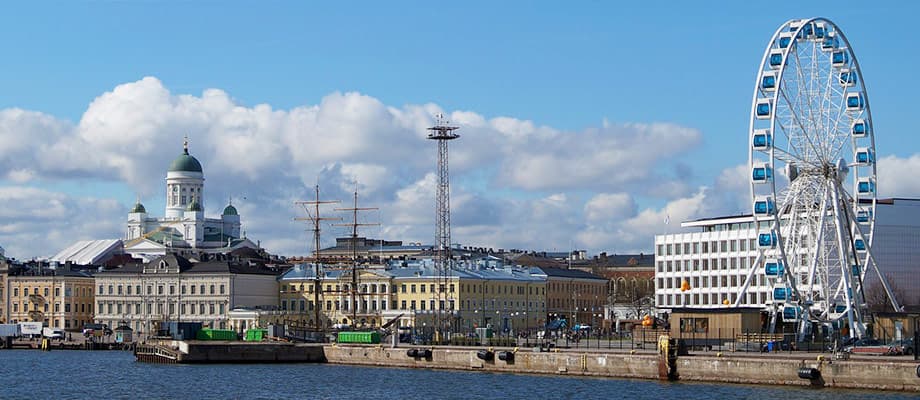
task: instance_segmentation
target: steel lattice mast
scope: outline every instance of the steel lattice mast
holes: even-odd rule
[[[438,142],[438,176],[436,202],[436,225],[435,240],[433,249],[435,257],[435,265],[437,273],[437,297],[436,328],[440,331],[445,320],[442,314],[448,301],[448,289],[451,273],[450,202],[448,149],[448,142],[461,136],[453,131],[460,128],[456,126],[449,126],[442,114],[438,114],[436,126],[428,128],[429,133],[427,138]]]

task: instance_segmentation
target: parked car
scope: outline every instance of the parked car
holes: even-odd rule
[[[879,340],[870,338],[864,338],[858,340],[852,345],[843,348],[843,351],[849,353],[880,355],[893,355],[898,354],[898,349],[894,346],[881,343]]]

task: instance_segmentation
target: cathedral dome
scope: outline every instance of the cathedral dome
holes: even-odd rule
[[[237,209],[231,204],[224,208],[222,215],[227,216],[237,216],[238,214]]]
[[[188,153],[188,149],[186,147],[182,154],[177,157],[171,164],[168,171],[175,172],[202,172],[202,167],[199,161]]]
[[[139,202],[137,202],[134,206],[130,212],[131,213],[146,213],[146,210],[144,206]]]

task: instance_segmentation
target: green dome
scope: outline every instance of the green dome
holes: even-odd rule
[[[202,208],[200,204],[197,200],[193,200],[188,206],[186,210],[187,211],[196,211],[198,212],[203,211]]]
[[[181,155],[176,158],[171,164],[168,171],[197,172],[202,173],[202,167],[199,161],[188,153],[188,149],[186,148]]]
[[[146,213],[146,210],[144,206],[139,202],[137,203],[136,203],[130,212],[131,213]]]
[[[237,209],[231,204],[230,204],[223,210],[223,214],[221,215],[228,216],[237,216],[238,214]]]

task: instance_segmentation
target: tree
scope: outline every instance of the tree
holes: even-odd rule
[[[884,312],[901,311],[899,310],[893,310],[891,302],[884,288],[877,279],[869,281],[867,278],[867,285],[864,293],[867,306],[870,312]],[[892,293],[900,306],[912,302],[917,299],[909,298],[907,292],[897,284],[897,283],[891,276],[886,274],[885,278]]]

